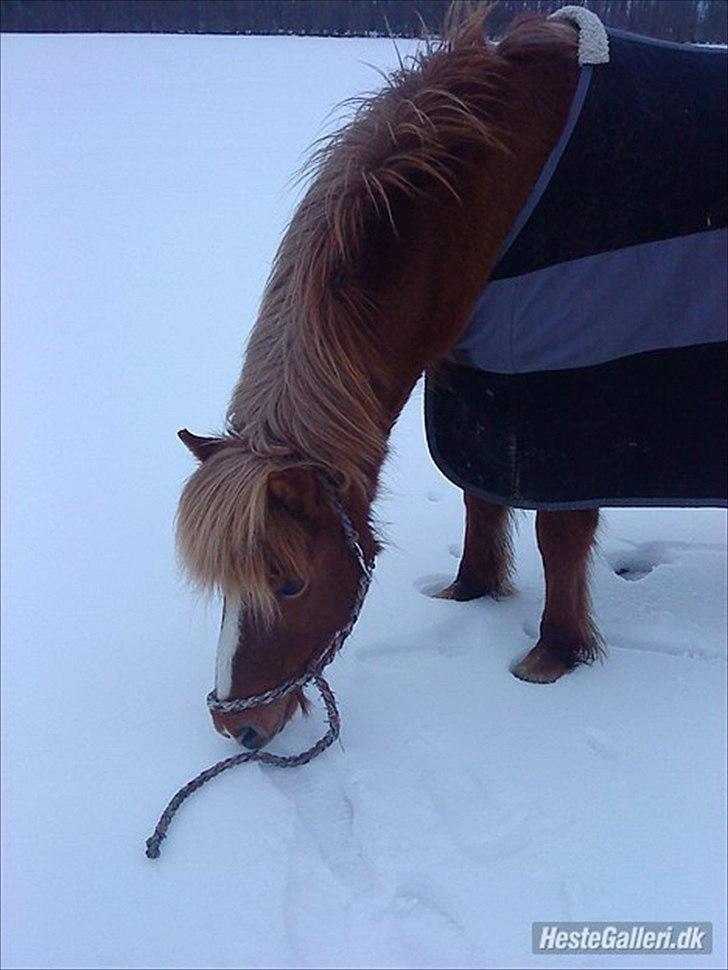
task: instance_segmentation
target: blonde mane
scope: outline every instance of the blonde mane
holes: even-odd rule
[[[311,182],[281,241],[247,348],[243,369],[230,402],[222,447],[190,476],[181,498],[177,526],[179,551],[189,573],[201,586],[244,594],[255,611],[270,617],[275,609],[270,574],[305,577],[307,560],[304,530],[268,496],[269,474],[296,466],[319,469],[370,501],[377,472],[385,456],[391,416],[382,409],[381,389],[387,382],[386,362],[377,341],[377,306],[360,272],[368,243],[382,227],[397,233],[395,213],[403,204],[422,205],[435,192],[448,192],[456,202],[459,170],[470,148],[488,146],[503,152],[502,136],[491,120],[493,106],[503,101],[510,56],[519,56],[518,28],[498,48],[484,38],[485,4],[464,17],[456,13],[441,42],[432,43],[391,75],[381,93],[359,100],[352,120],[336,132],[313,156]],[[566,30],[573,54],[574,32],[567,25],[538,20],[521,32],[520,47],[528,53],[546,47],[552,53]]]

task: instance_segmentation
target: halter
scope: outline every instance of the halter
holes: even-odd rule
[[[333,659],[354,627],[370,584],[374,567],[374,561],[368,561],[364,553],[356,530],[331,480],[320,474],[319,479],[337,516],[348,547],[356,560],[360,570],[357,592],[350,619],[344,627],[334,633],[321,652],[310,661],[302,673],[287,680],[275,687],[255,695],[228,700],[219,700],[214,690],[208,694],[206,700],[209,711],[228,714],[234,714],[278,700],[303,687],[315,678],[320,677],[323,670]]]
[[[371,581],[374,567],[374,559],[368,560],[364,552],[357,532],[331,479],[319,474],[319,479],[336,514],[347,545],[359,566],[360,574],[356,596],[350,619],[346,626],[334,633],[323,649],[306,667],[302,673],[265,692],[247,697],[221,701],[212,690],[207,697],[207,705],[210,712],[236,713],[277,700],[304,686],[313,680],[322,698],[326,711],[328,726],[326,733],[312,746],[298,755],[284,756],[262,751],[247,751],[225,759],[202,772],[175,794],[161,815],[153,833],[146,843],[146,854],[149,859],[159,858],[161,843],[177,810],[188,796],[220,773],[241,763],[256,761],[278,767],[296,767],[309,762],[327,748],[339,737],[340,719],[333,692],[321,672],[334,658],[355,625]]]

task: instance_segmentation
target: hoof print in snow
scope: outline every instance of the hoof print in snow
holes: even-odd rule
[[[607,554],[607,559],[616,575],[628,581],[637,581],[643,579],[654,571],[656,567],[670,563],[675,560],[675,553],[674,548],[671,544],[663,542],[653,542],[634,546],[634,550],[627,554]]]
[[[585,735],[588,746],[604,758],[613,759],[619,754],[619,750],[607,733],[600,729],[596,728],[586,728]]]
[[[638,581],[651,573],[655,569],[655,564],[647,563],[631,562],[633,563],[625,564],[615,567],[614,571],[617,576],[629,581]]]

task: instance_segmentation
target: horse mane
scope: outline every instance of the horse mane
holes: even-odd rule
[[[458,204],[458,175],[472,149],[507,152],[493,109],[505,100],[513,66],[518,60],[575,55],[575,33],[569,25],[539,18],[520,18],[497,46],[485,37],[484,24],[491,4],[453,4],[442,40],[431,42],[388,77],[382,92],[355,100],[353,117],[318,146],[308,166],[311,182],[289,224],[276,255],[229,407],[220,449],[196,469],[183,490],[177,521],[178,546],[184,566],[200,586],[244,593],[254,611],[270,617],[276,611],[269,573],[306,577],[307,559],[303,530],[268,495],[269,474],[294,467],[311,467],[332,476],[343,487],[371,501],[377,472],[385,457],[391,417],[383,408],[381,390],[387,383],[385,361],[377,339],[377,309],[362,268],[368,248],[384,232],[398,233],[397,214],[445,192]]]

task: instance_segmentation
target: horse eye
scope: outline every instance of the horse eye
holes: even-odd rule
[[[276,590],[276,595],[282,597],[291,597],[295,596],[303,590],[306,584],[304,580],[296,579],[288,582],[284,585]]]

